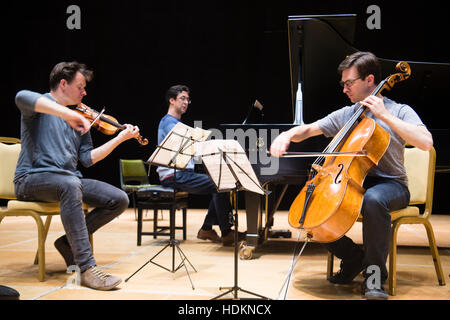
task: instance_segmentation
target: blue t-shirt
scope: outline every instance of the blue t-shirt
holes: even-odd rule
[[[159,146],[167,135],[172,129],[180,120],[176,118],[169,114],[166,114],[161,120],[158,127],[158,144]],[[159,175],[160,181],[164,180],[173,175],[174,171],[173,169],[159,166],[157,169]],[[185,169],[194,169],[194,161],[192,158],[187,165]]]

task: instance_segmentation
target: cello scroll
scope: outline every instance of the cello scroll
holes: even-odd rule
[[[399,62],[398,62],[395,68],[400,73],[396,73],[389,76],[386,80],[386,81],[385,85],[383,89],[385,89],[389,90],[397,83],[405,80],[409,78],[411,74],[411,69],[409,65],[406,61],[401,61]]]

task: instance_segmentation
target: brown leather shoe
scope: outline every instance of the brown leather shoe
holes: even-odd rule
[[[221,238],[224,246],[230,246],[234,245],[234,230],[229,231],[224,237]],[[246,233],[244,232],[238,232],[238,241],[242,241],[245,240],[246,236]]]
[[[219,243],[221,242],[221,238],[218,235],[215,230],[206,230],[200,229],[198,232],[197,237],[198,239],[205,240],[210,240],[215,243]]]

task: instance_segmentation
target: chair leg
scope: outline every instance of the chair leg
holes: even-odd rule
[[[156,236],[158,229],[158,209],[154,209],[153,222],[153,238],[155,239],[157,238],[157,234]]]
[[[328,252],[327,265],[327,280],[330,279],[330,278],[333,274],[334,259],[334,255],[330,252]]]
[[[393,296],[397,295],[396,294],[396,270],[397,248],[397,236],[399,228],[401,224],[398,224],[394,222],[392,225],[389,254],[389,270],[388,279],[389,289],[388,293]]]
[[[47,215],[46,220],[44,226],[43,234],[44,242],[44,244],[47,238],[48,233],[52,218],[52,215]],[[39,256],[39,251],[37,251],[35,257],[34,264],[37,265],[39,260],[38,254]]]
[[[176,219],[176,210],[173,206],[170,210],[169,226],[170,234],[170,240],[175,239],[175,235]]]
[[[39,214],[33,212],[30,214],[35,220],[37,225],[38,237],[38,280],[42,282],[43,281],[45,280],[45,246],[44,225],[42,220]]]
[[[429,242],[429,245],[434,264],[439,284],[439,285],[444,286],[445,284],[445,280],[441,263],[435,239],[433,229],[431,223],[427,220],[425,220],[423,224],[424,224],[425,228],[426,229]]]
[[[186,225],[187,215],[187,208],[183,208],[182,210],[183,214],[183,218],[182,216],[183,222],[183,240],[186,240],[187,238],[187,229]]]
[[[142,230],[142,209],[140,208],[138,208],[137,229],[137,245],[140,246],[141,246]]]
[[[175,239],[175,224],[176,218],[175,220],[176,210],[174,206],[173,205],[170,209],[169,214],[170,214],[169,219],[170,240],[169,244],[170,243],[174,243]],[[172,270],[175,270],[175,246],[172,246]]]
[[[131,193],[132,197],[132,201],[135,215],[135,219],[137,219],[136,213],[137,215],[136,208],[136,192],[133,192]]]

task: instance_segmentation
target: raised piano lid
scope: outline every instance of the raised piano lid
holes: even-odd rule
[[[292,114],[293,123],[296,118],[296,107],[300,107],[297,101],[299,84],[301,82],[303,111],[297,110],[300,114],[305,123],[310,123],[334,111],[338,106],[348,104],[338,85],[339,76],[336,70],[340,62],[348,55],[357,51],[353,46],[355,34],[356,14],[342,14],[340,15],[300,15],[288,17],[288,34],[289,50]]]
[[[372,52],[379,57],[382,69],[382,76],[386,77],[395,71],[395,65],[400,60],[395,60],[390,57],[384,57],[377,54],[377,49],[381,44],[376,44],[371,48],[354,48],[355,36],[356,15],[352,14],[338,15],[290,16],[288,20],[288,32],[291,84],[292,120],[294,120],[296,99],[299,79],[302,83],[303,109],[303,116],[305,123],[310,123],[319,119],[340,107],[351,104],[338,84],[340,77],[337,71],[338,64],[347,56],[359,50]],[[412,75],[408,80],[395,86],[391,92],[384,92],[383,94],[401,103],[408,104],[413,107],[430,130],[440,131],[449,129],[447,116],[436,116],[436,112],[447,112],[446,108],[439,108],[450,90],[450,63],[427,61],[412,61],[406,56],[401,58],[411,65]],[[396,48],[392,48],[392,54],[396,55]]]

